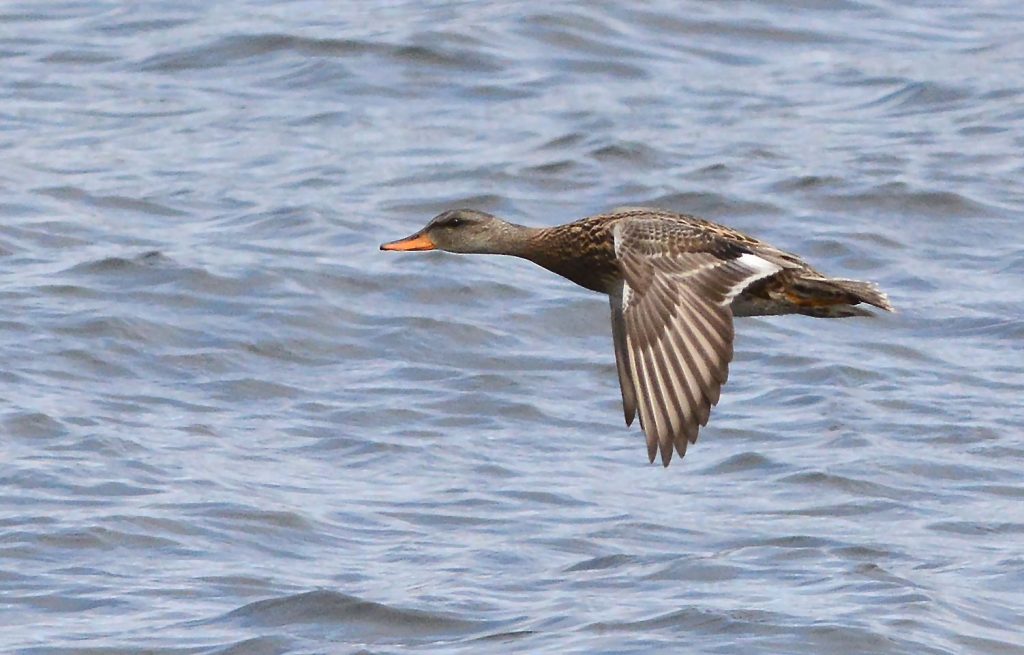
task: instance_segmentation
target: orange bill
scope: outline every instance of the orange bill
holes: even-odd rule
[[[395,241],[380,245],[380,250],[397,251],[417,251],[436,250],[436,245],[426,234],[418,233],[411,236]]]

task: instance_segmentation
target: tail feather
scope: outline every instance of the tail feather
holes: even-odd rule
[[[890,312],[895,311],[887,296],[873,283],[840,278],[802,277],[790,283],[784,290],[784,298],[794,308],[796,313],[820,317],[829,317],[870,316],[871,312],[855,305],[865,303]]]
[[[895,309],[889,300],[887,294],[881,291],[876,284],[869,282],[847,279],[834,278],[827,280],[831,283],[854,296],[857,300],[874,306],[889,312],[895,312]]]

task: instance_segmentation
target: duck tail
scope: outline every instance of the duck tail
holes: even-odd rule
[[[828,281],[855,297],[859,302],[863,302],[879,308],[889,312],[895,312],[895,309],[889,300],[887,294],[881,291],[875,283],[846,279],[833,278]]]
[[[785,297],[796,313],[825,318],[837,318],[857,316],[870,316],[871,312],[855,306],[864,303],[892,312],[894,309],[885,293],[872,283],[849,279],[833,278],[803,277],[788,285],[785,291]]]

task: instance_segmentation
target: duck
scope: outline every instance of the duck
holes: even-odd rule
[[[445,210],[412,235],[380,245],[383,251],[444,251],[449,253],[506,255],[526,259],[587,289],[609,296],[612,340],[626,426],[630,427],[637,416],[646,441],[651,464],[660,452],[661,462],[667,468],[675,451],[681,459],[707,422],[726,381],[733,354],[734,318],[793,314],[821,318],[838,318],[873,315],[864,304],[892,313],[895,309],[876,283],[824,276],[799,257],[736,230],[698,217],[658,208],[627,207],[551,227],[530,227],[509,222],[486,212],[464,208]]]

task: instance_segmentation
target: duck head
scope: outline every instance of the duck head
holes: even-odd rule
[[[491,254],[516,254],[529,228],[510,223],[484,212],[468,209],[447,210],[435,217],[421,230],[403,239],[382,244],[379,249],[391,251],[415,251],[438,250],[456,253]]]

